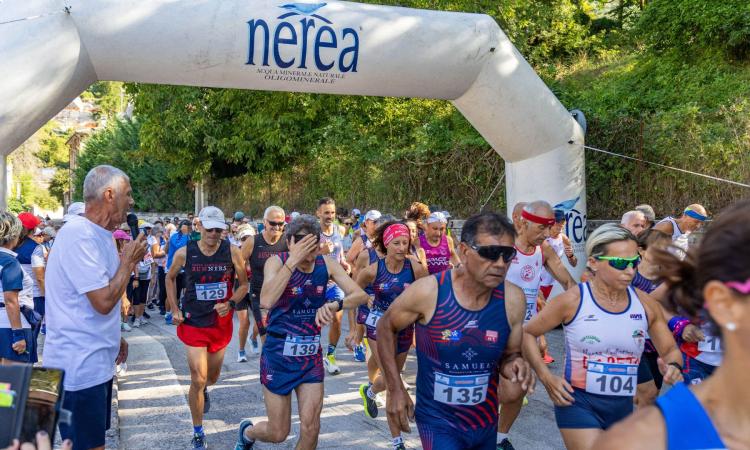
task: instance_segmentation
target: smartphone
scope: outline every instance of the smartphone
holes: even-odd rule
[[[57,425],[63,401],[63,385],[64,371],[57,369],[34,367],[32,370],[20,436],[21,442],[35,442],[35,435],[42,430],[48,433],[52,442],[54,442]]]

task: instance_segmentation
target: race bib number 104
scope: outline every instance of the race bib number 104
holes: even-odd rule
[[[586,377],[586,392],[602,395],[621,396],[634,396],[636,391],[638,366],[627,364],[615,364],[595,362],[589,362]]]

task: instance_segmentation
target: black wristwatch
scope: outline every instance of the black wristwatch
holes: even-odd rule
[[[235,301],[231,300],[230,300],[226,303],[228,303],[231,309],[236,309],[236,307],[237,305]]]
[[[344,299],[338,299],[336,301],[338,305],[338,311],[342,311],[344,306]]]
[[[679,363],[675,362],[671,362],[667,364],[676,368],[681,372],[683,371],[683,368]]]

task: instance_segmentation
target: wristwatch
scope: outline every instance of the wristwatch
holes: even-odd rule
[[[338,299],[336,301],[338,305],[338,311],[342,311],[343,309],[344,299]]]
[[[228,303],[231,309],[236,309],[236,307],[237,305],[235,301],[231,300],[230,300],[226,303]]]

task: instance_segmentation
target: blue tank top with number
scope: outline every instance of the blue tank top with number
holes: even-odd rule
[[[663,396],[656,400],[656,405],[664,416],[667,438],[667,450],[689,450],[708,449],[717,450],[726,448],[710,418],[701,404],[689,388],[684,383],[677,383]]]
[[[369,255],[369,264],[372,264],[378,261],[378,257],[377,253],[375,249],[371,247],[365,249]],[[362,314],[367,315],[369,312],[369,308],[367,304],[363,304],[358,307],[358,314]],[[375,294],[372,283],[364,288],[365,293],[372,298]]]
[[[378,260],[378,265],[377,274],[372,284],[374,293],[374,299],[373,306],[380,311],[385,311],[390,305],[410,284],[414,282],[415,278],[411,263],[408,258],[404,260],[402,270],[397,274],[391,273],[387,268],[385,258]]]
[[[459,432],[473,432],[481,428],[492,428],[497,426],[498,412],[497,386],[499,377],[498,364],[505,350],[510,329],[506,314],[503,283],[494,289],[487,305],[480,311],[467,311],[457,301],[452,287],[451,270],[435,274],[438,284],[436,309],[429,323],[416,325],[417,357],[418,361],[416,415],[417,422],[455,429]]]
[[[329,276],[323,256],[317,256],[312,273],[305,273],[298,270],[294,271],[283,293],[276,304],[269,310],[267,331],[281,335],[310,336],[320,334],[320,327],[316,325],[315,318],[317,311],[325,302],[325,294]],[[288,258],[288,252],[277,254],[284,263]]]

